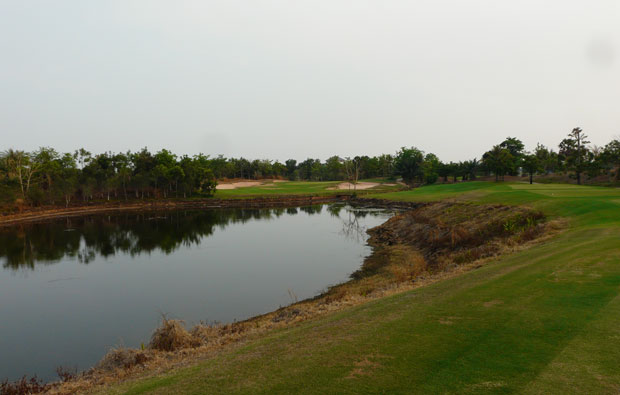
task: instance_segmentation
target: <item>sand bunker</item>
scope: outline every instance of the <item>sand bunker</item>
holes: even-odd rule
[[[266,180],[254,181],[246,181],[228,182],[222,183],[217,185],[216,190],[228,190],[246,187],[261,186],[267,187],[271,187],[271,188],[275,187],[275,183],[279,183],[288,182],[287,180],[267,179]]]
[[[242,181],[244,182],[240,182],[228,183],[218,184],[216,188],[218,190],[228,190],[246,187],[258,186],[264,183],[257,181]]]
[[[360,190],[369,189],[377,186],[381,184],[377,183],[369,182],[358,182],[356,188],[353,184],[348,182],[344,182],[339,184],[335,187],[328,189],[337,190],[351,190],[355,189]]]

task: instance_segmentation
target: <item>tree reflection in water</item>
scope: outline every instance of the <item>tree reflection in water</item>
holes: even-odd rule
[[[311,215],[320,214],[324,208],[323,204],[296,208],[250,209],[227,209],[136,212],[124,212],[65,218],[37,223],[31,223],[10,227],[0,228],[0,257],[3,267],[9,269],[29,268],[34,269],[36,264],[49,264],[57,262],[64,258],[73,257],[86,265],[98,256],[111,257],[120,252],[133,256],[154,251],[159,251],[170,254],[182,246],[198,245],[201,239],[210,236],[218,229],[223,229],[230,224],[243,223],[254,220],[268,220],[285,215],[295,215],[301,212]],[[359,219],[368,215],[373,215],[373,211],[357,210],[342,204],[333,204],[325,207],[331,215],[340,217],[343,221],[343,234],[359,240],[365,236],[365,227],[360,225]]]

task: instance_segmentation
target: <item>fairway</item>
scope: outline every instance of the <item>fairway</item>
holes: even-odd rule
[[[111,393],[291,393],[353,393],[366,392],[411,393],[617,393],[620,389],[620,297],[620,191],[616,189],[554,185],[503,184],[472,182],[460,184],[424,187],[411,191],[372,195],[378,198],[408,201],[451,199],[481,203],[525,205],[540,209],[552,217],[566,217],[568,229],[552,239],[527,250],[504,257],[468,273],[412,291],[381,299],[234,346],[194,366],[179,369],[161,376],[142,379],[106,389]]]

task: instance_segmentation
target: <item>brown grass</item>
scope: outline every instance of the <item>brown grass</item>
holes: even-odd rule
[[[111,349],[95,367],[95,369],[107,372],[114,372],[120,369],[128,369],[134,367],[134,366],[143,364],[152,358],[147,351],[146,351],[120,347]]]
[[[185,329],[183,322],[179,320],[169,319],[162,317],[162,324],[153,332],[148,348],[161,351],[175,351],[184,348],[195,347],[199,345],[195,338]]]

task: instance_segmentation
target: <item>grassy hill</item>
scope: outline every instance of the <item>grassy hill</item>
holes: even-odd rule
[[[107,389],[110,393],[220,393],[241,392],[264,393],[354,393],[365,392],[438,393],[618,393],[620,386],[620,191],[616,189],[565,185],[501,184],[473,182],[425,187],[411,191],[379,194],[373,197],[407,201],[449,199],[479,203],[526,205],[542,210],[549,216],[567,218],[568,230],[551,240],[527,250],[507,256],[468,273],[416,290],[381,299],[287,329],[277,331],[224,351],[193,366],[178,369],[161,376],[142,379]]]

